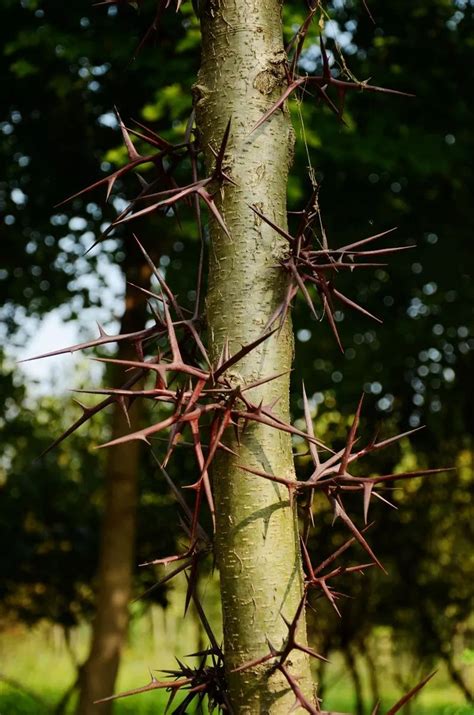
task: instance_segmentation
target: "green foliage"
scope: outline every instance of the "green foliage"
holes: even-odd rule
[[[0,415],[0,438],[4,449],[0,463],[0,540],[9,547],[2,552],[2,581],[0,587],[0,624],[4,626],[17,619],[31,625],[45,619],[69,629],[93,614],[94,601],[92,588],[97,566],[99,528],[103,502],[103,487],[102,478],[104,453],[95,450],[107,432],[107,415],[98,415],[86,431],[76,432],[52,452],[39,459],[40,455],[51,443],[53,437],[58,435],[77,418],[77,407],[70,405],[65,409],[63,399],[45,397],[25,400],[24,390],[16,385],[11,372],[6,369],[0,372],[0,384],[6,397]],[[139,510],[138,563],[154,558],[158,544],[161,556],[174,550],[174,537],[170,528],[175,519],[175,506],[162,481],[157,479],[147,457],[143,461],[141,472],[142,497]],[[140,569],[136,566],[136,591],[140,593],[156,584],[156,575],[150,570]],[[147,602],[164,602],[166,590],[162,587],[154,590]],[[180,461],[180,469],[185,473],[186,459]],[[161,519],[155,518],[158,509]]]

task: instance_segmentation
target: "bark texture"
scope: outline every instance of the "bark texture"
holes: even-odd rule
[[[261,335],[270,317],[284,297],[285,279],[277,265],[286,248],[284,240],[250,209],[252,203],[276,223],[285,227],[287,178],[293,150],[293,132],[287,111],[280,111],[254,133],[252,127],[280,95],[285,82],[280,0],[207,0],[202,13],[202,62],[197,84],[194,88],[197,124],[208,167],[213,168],[213,149],[218,150],[229,118],[232,124],[225,166],[237,186],[227,184],[216,193],[216,201],[230,234],[230,240],[214,220],[210,226],[210,262],[207,314],[210,347],[214,360],[228,341],[231,354]],[[239,445],[229,431],[227,441],[239,454],[238,459],[223,453],[216,460],[213,474],[217,519],[216,550],[220,574],[223,611],[225,656],[232,706],[238,714],[288,713],[296,700],[283,674],[267,664],[232,673],[233,668],[269,653],[269,642],[279,650],[289,633],[283,619],[292,620],[301,598],[303,586],[296,514],[286,488],[243,472],[238,465],[262,469],[287,478],[295,477],[290,436],[254,423],[241,433]],[[275,404],[274,411],[285,420],[289,420],[289,375],[293,354],[292,330],[289,319],[278,336],[273,336],[236,365],[228,376],[237,385],[286,371],[282,377],[254,390],[250,397],[256,403]],[[308,699],[314,698],[308,656],[294,650],[286,663]],[[305,619],[300,620],[299,643],[306,644]]]
[[[136,530],[137,493],[140,444],[136,441],[113,447],[108,452],[105,473],[105,494],[98,573],[96,614],[94,619],[90,654],[81,671],[79,700],[76,715],[109,715],[113,708],[112,702],[94,706],[94,701],[113,694],[122,651],[127,635],[129,615],[128,610],[131,592]],[[145,322],[145,302],[141,295],[127,284],[125,310],[121,323],[121,332],[128,333],[142,329]],[[123,409],[117,403],[113,413],[112,438],[118,437],[130,431]],[[126,273],[127,279],[146,286],[150,274],[142,275],[138,267],[129,267]],[[132,346],[122,341],[117,356],[121,359],[137,359]],[[136,401],[130,410],[131,429],[138,429],[140,420],[139,408],[142,402]],[[112,382],[118,386],[123,382],[123,373],[117,371]]]

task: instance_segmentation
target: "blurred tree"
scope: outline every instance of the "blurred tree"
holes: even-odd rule
[[[30,398],[26,402],[24,390],[15,383],[11,372],[2,367],[0,379],[3,394],[0,430],[3,451],[1,465],[0,536],[2,543],[10,545],[2,551],[1,621],[20,620],[31,625],[44,618],[68,628],[89,617],[94,606],[90,584],[94,574],[99,516],[98,477],[99,459],[91,444],[90,435],[74,435],[69,443],[41,461],[34,460],[51,441],[51,423],[60,424],[64,417],[64,405],[51,398],[43,398],[36,403]],[[103,421],[99,420],[92,426],[92,433],[103,428]]]

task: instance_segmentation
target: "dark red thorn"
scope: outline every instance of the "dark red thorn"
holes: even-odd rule
[[[297,287],[290,284],[287,291],[284,301],[278,305],[268,320],[264,328],[264,332],[270,329],[275,322],[279,319],[278,333],[279,335],[285,322],[288,310],[288,306],[290,305],[291,301],[297,292]]]
[[[274,405],[278,402],[279,398],[278,397],[270,407],[264,407],[262,410],[263,415],[267,416],[279,426],[278,428],[282,430],[303,438],[307,441],[313,443],[322,449],[329,452],[333,453],[332,449],[326,446],[321,440],[302,431],[286,423],[275,415],[272,411]]]
[[[304,21],[286,47],[286,53],[289,54],[296,41],[297,43],[296,49],[293,56],[290,69],[288,74],[290,78],[294,78],[297,68],[299,60],[310,25],[317,10],[318,6],[317,5],[310,9],[310,11]]]
[[[226,225],[222,216],[217,208],[212,195],[202,187],[196,192],[206,204],[209,210],[217,221],[220,226],[228,238],[232,241],[231,236]]]
[[[346,263],[339,261],[333,261],[326,264],[322,264],[315,262],[303,260],[298,261],[301,265],[302,269],[307,269],[315,272],[324,271],[333,271],[337,272],[340,270],[348,270],[352,272],[354,270],[364,268],[374,268],[387,267],[388,263],[374,262],[366,262],[362,263],[350,262]],[[350,254],[351,258],[354,254]]]
[[[320,95],[323,101],[338,117],[342,124],[347,125],[346,121],[345,121],[342,113],[338,107],[334,103],[327,93],[324,87],[323,87],[318,84],[315,85],[317,91]]]
[[[183,560],[188,559],[194,556],[195,548],[195,544],[191,544],[187,551],[181,554],[175,554],[170,556],[152,560],[145,562],[139,564],[140,567],[145,567],[157,565],[167,565],[174,562]]]
[[[370,503],[370,501],[374,485],[373,483],[364,483],[363,487],[364,501],[364,523],[367,524],[368,518],[368,514]]]
[[[345,102],[346,94],[347,92],[345,88],[338,88],[339,106],[339,114],[341,118],[343,117],[345,106]]]
[[[441,468],[417,470],[410,472],[395,473],[387,475],[382,475],[378,477],[364,478],[360,479],[366,483],[369,482],[376,484],[393,481],[410,479],[424,476],[428,476],[432,474],[451,472],[457,470],[453,466],[448,468]]]
[[[312,649],[306,646],[299,644],[296,640],[296,633],[298,625],[306,604],[307,599],[306,590],[302,596],[297,607],[295,614],[291,622],[290,622],[281,614],[284,621],[288,628],[288,635],[287,642],[283,649],[278,654],[280,657],[280,663],[284,663],[290,654],[292,650],[296,649],[306,653],[310,656],[325,662],[330,662],[325,658]]]
[[[142,158],[141,155],[137,151],[131,140],[127,130],[123,122],[116,106],[114,108],[122,135],[129,159],[132,162]]]
[[[174,681],[168,681],[160,682],[154,677],[151,682],[147,685],[103,698],[94,702],[94,704],[99,704],[123,698],[157,689],[165,689],[176,690],[192,683],[193,679],[191,678],[184,678]]]
[[[191,422],[191,427],[193,438],[195,451],[201,476],[200,479],[202,479],[207,500],[211,515],[214,531],[216,526],[215,515],[215,509],[209,477],[207,469],[205,466],[205,461],[201,444],[199,427],[197,422]],[[195,519],[197,522],[197,515],[193,520],[192,534],[194,534],[195,526]]]
[[[368,445],[357,452],[351,455],[349,461],[350,463],[357,459],[359,459],[367,454],[384,448],[392,444],[397,442],[404,437],[409,436],[415,433],[424,428],[424,426],[421,426],[399,434],[378,442],[373,441]]]
[[[301,78],[301,77],[292,80],[284,91],[280,97],[270,108],[259,120],[254,126],[251,130],[249,134],[251,134],[254,132],[272,116],[280,107],[282,107],[287,98],[300,86],[306,81],[306,78]]]
[[[273,222],[264,214],[260,210],[257,206],[253,205],[249,205],[252,210],[264,221],[280,235],[286,239],[291,245],[294,243],[295,239],[286,231]]]
[[[220,365],[212,375],[215,383],[225,372],[227,370],[238,362],[249,353],[274,334],[277,329],[275,329],[266,333],[247,345],[242,346],[240,350],[235,353],[231,356],[226,358]]]
[[[40,460],[61,443],[69,436],[73,433],[93,416],[98,413],[106,407],[114,403],[117,399],[113,396],[109,397],[93,407],[89,408],[88,407],[86,412],[82,406],[84,411],[82,416],[77,420],[55,440],[37,457],[35,461]],[[130,388],[140,380],[143,375],[143,371],[137,371],[125,384],[125,388]]]
[[[124,396],[120,395],[117,399],[117,402],[121,408],[126,420],[129,429],[131,429],[131,423],[127,404],[126,400]]]
[[[227,336],[222,346],[222,348],[219,357],[217,361],[217,369],[220,369],[224,362],[229,359],[229,342]]]
[[[299,687],[296,679],[290,672],[286,666],[282,663],[278,663],[276,667],[282,672],[291,688],[294,694],[299,705],[312,715],[320,715],[320,711],[308,701]]]
[[[168,338],[170,346],[172,352],[173,362],[178,365],[182,360],[181,354],[175,332],[174,327],[169,311],[166,301],[163,301],[163,306],[168,334]]]
[[[330,83],[339,89],[341,88],[347,90],[358,90],[361,92],[365,91],[381,93],[414,98],[416,95],[398,90],[391,89],[368,84],[367,81],[352,82],[341,80],[331,77]],[[314,78],[314,79],[320,81],[320,78]],[[313,78],[309,78],[310,81]]]
[[[174,391],[157,388],[146,390],[129,390],[121,388],[101,388],[97,389],[75,389],[70,391],[81,394],[104,395],[122,397],[145,397],[153,398],[157,400],[172,403],[176,403],[176,394]]]
[[[307,546],[304,540],[300,536],[300,540],[303,556],[303,558],[308,574],[310,580],[315,580],[315,575],[309,554]]]
[[[120,365],[124,367],[141,369],[145,371],[149,370],[154,371],[162,375],[167,372],[178,372],[202,379],[208,379],[209,374],[200,369],[181,362],[177,363],[167,363],[145,362],[130,360],[110,358],[98,358],[92,358],[92,361]]]
[[[181,564],[175,569],[169,573],[152,586],[143,592],[135,598],[130,602],[133,604],[144,598],[162,585],[170,580],[190,566],[192,562],[192,558],[188,561]]]
[[[280,373],[276,373],[267,377],[262,378],[251,383],[246,384],[239,389],[241,393],[251,390],[257,387],[280,378],[291,373],[291,370],[287,370]]]
[[[133,123],[135,124],[147,133],[147,134],[159,147],[161,149],[169,152],[177,148],[180,148],[185,145],[179,145],[175,148],[172,144],[145,125],[138,121],[139,120],[132,119]],[[149,141],[148,137],[144,137],[145,141]]]
[[[364,398],[364,393],[362,393],[347,439],[345,450],[341,460],[341,464],[339,470],[339,475],[345,474],[349,461],[353,446],[355,442]]]
[[[333,287],[331,287],[330,290],[333,295],[344,304],[356,310],[370,318],[381,324],[383,321],[355,302],[350,299],[346,296]]]
[[[415,686],[398,701],[385,715],[394,715],[401,710],[403,706],[415,696],[434,676],[437,672],[437,669],[428,675]]]
[[[395,253],[416,248],[416,244],[409,244],[405,246],[400,246],[390,247],[379,249],[356,251],[344,251],[343,253],[355,258],[361,257],[381,255]],[[369,265],[375,265],[373,266],[381,265],[383,266],[388,264],[366,264]],[[354,268],[359,266],[362,264],[354,264]],[[337,254],[337,250],[332,252]]]
[[[394,232],[394,231],[398,230],[398,227],[393,227],[389,229],[384,231],[377,234],[372,235],[366,238],[341,247],[335,250],[339,252],[352,252],[351,248],[354,249]]]
[[[316,580],[316,585],[320,586],[321,589],[329,602],[339,617],[342,618],[342,615],[337,605],[335,600],[335,596],[327,585],[324,576]]]
[[[196,588],[198,580],[198,570],[199,560],[200,554],[196,552],[193,556],[191,563],[191,571],[189,577],[187,572],[185,572],[186,577],[187,581],[187,588],[185,598],[184,610],[183,617],[185,617],[187,613],[191,600],[196,596]]]
[[[214,651],[218,656],[223,657],[223,653],[217,642],[216,638],[214,634],[198,597],[194,589],[192,595],[193,601],[197,611],[199,618],[208,637],[212,647]]]
[[[362,534],[357,528],[346,512],[340,500],[329,495],[329,500],[333,506],[335,511],[335,518],[339,517],[346,525],[353,534],[356,539],[382,571],[387,575],[387,571],[379,560]]]
[[[183,188],[175,189],[171,189],[160,193],[160,195],[171,195],[133,213],[120,217],[113,222],[114,227],[131,221],[160,209],[168,209],[181,200],[186,199],[194,193],[199,193],[198,189],[201,182],[198,182],[198,185],[192,184]],[[144,197],[146,200],[150,199],[155,195],[151,194]]]
[[[298,643],[295,643],[294,648],[303,652],[307,654],[311,657],[323,662],[329,663],[332,662],[325,657],[318,653],[313,649],[307,646],[302,645]]]
[[[263,656],[250,661],[248,661],[239,666],[235,668],[230,672],[234,673],[241,672],[250,668],[252,668],[267,662],[275,657],[274,653],[271,652]]]
[[[190,422],[195,419],[197,419],[202,415],[215,410],[221,406],[210,404],[196,408],[191,413],[178,414],[174,414],[155,424],[148,427],[120,437],[103,444],[97,448],[106,448],[131,441],[140,440],[150,444],[148,437],[171,426],[177,422]]]
[[[314,573],[317,574],[323,570],[329,565],[335,561],[349,548],[356,542],[355,536],[351,537],[345,542],[334,552],[317,567],[314,569]],[[369,530],[373,526],[375,522],[372,522],[360,531],[362,534]]]
[[[70,346],[46,353],[28,358],[18,361],[20,363],[28,362],[41,359],[79,351],[115,342],[120,342],[127,341],[132,342],[138,339],[145,339],[153,337],[163,329],[156,325],[150,328],[132,333],[113,335],[107,335],[99,324],[99,338],[86,342]]]
[[[182,313],[174,295],[148,253],[134,232],[133,237],[153,274],[158,281],[162,290],[169,300],[175,311],[178,316],[182,318]],[[163,298],[159,299],[164,302]]]
[[[215,167],[214,171],[212,175],[213,179],[219,180],[222,178],[223,164],[224,159],[230,134],[231,124],[231,119],[230,117],[226,126],[218,153],[216,155],[216,160]]]
[[[219,446],[221,438],[229,424],[231,419],[231,407],[227,407],[222,416],[220,423],[215,431],[211,431],[209,450],[203,469],[203,473],[207,471],[212,461]],[[214,427],[217,423],[218,417],[215,418]]]
[[[321,33],[319,33],[320,45],[320,49],[323,67],[323,71],[322,78],[331,82],[332,78],[329,65],[329,60]]]
[[[148,156],[140,157],[124,166],[118,169],[110,175],[98,180],[56,204],[54,208],[58,208],[75,199],[105,184],[107,185],[106,200],[107,202],[117,179],[133,170],[140,165],[156,161],[156,157],[152,155]],[[98,241],[93,245],[97,245]]]
[[[265,471],[243,466],[244,465],[237,465],[240,469],[247,472],[266,479],[283,485],[287,487],[289,492],[290,499],[292,499],[291,491],[297,489],[306,485],[306,483],[293,480],[287,479],[273,475]]]
[[[142,38],[134,50],[131,57],[130,63],[137,58],[138,55],[149,40],[153,33],[157,32],[162,15],[167,5],[165,5],[165,0],[158,0],[156,12],[153,20]]]
[[[89,412],[90,408],[79,400],[75,398],[73,398],[73,402],[79,406],[82,409],[83,413],[84,414]],[[76,392],[79,392],[79,390],[76,390]],[[86,392],[84,391],[80,390],[82,391],[80,392]]]
[[[177,148],[158,137],[159,141],[155,139],[156,135],[146,128],[147,133],[145,134],[127,126],[128,133],[133,135],[145,142],[161,151],[166,150],[170,154]],[[137,172],[137,177],[141,184],[142,188],[150,188],[152,184],[148,184]]]
[[[379,492],[374,490],[372,494],[377,498],[382,501],[386,504],[391,508],[397,510],[398,510],[398,507],[380,494]]]
[[[310,483],[314,486],[320,486],[316,484],[319,480],[323,480],[327,474],[330,467],[333,467],[342,456],[344,454],[345,448],[344,448],[333,454],[318,468],[316,468],[310,477],[307,481],[307,483]]]
[[[367,13],[367,14],[374,25],[376,24],[375,20],[372,14],[368,5],[367,0],[362,0],[363,4],[364,7]]]
[[[329,323],[337,342],[338,346],[342,353],[344,353],[344,349],[337,328],[332,311],[329,298],[327,294],[327,289],[325,285],[324,285],[322,297],[324,312],[328,319]]]
[[[298,286],[303,294],[303,295],[310,310],[316,319],[319,320],[319,317],[314,307],[313,302],[305,285],[304,281],[295,265],[294,264],[290,264],[291,271]]]
[[[302,382],[303,399],[304,407],[304,414],[305,418],[306,430],[309,436],[313,439],[315,438],[313,423],[311,415],[310,408],[305,388],[304,382]],[[321,465],[317,446],[314,442],[310,441],[308,443],[311,456],[314,464],[318,469]]]

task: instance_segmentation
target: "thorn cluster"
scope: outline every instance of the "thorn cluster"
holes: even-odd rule
[[[293,53],[291,62],[286,65],[286,87],[279,98],[257,122],[251,131],[255,131],[263,124],[279,109],[283,107],[288,98],[298,90],[307,96],[312,88],[320,100],[344,123],[344,111],[345,99],[348,92],[359,91],[382,93],[410,97],[414,95],[400,91],[372,85],[367,81],[359,81],[345,68],[345,72],[349,75],[349,79],[343,79],[334,76],[331,71],[329,59],[321,33],[319,36],[322,65],[322,70],[320,74],[302,76],[297,74],[298,66],[301,55],[316,10],[314,6],[308,14],[306,19],[290,42],[286,52]],[[331,96],[331,93],[336,93],[335,102]]]
[[[292,301],[298,293],[302,295],[314,317],[319,319],[309,288],[315,288],[319,296],[323,313],[328,320],[339,347],[343,351],[342,344],[334,316],[334,300],[380,323],[382,321],[336,288],[334,284],[334,277],[340,272],[364,268],[382,267],[387,264],[373,261],[374,257],[390,254],[412,248],[413,246],[402,246],[373,249],[366,249],[366,245],[393,232],[395,228],[374,235],[336,249],[329,249],[326,233],[322,224],[317,199],[317,190],[315,190],[305,210],[301,212],[299,225],[295,236],[277,225],[261,212],[256,206],[251,206],[254,212],[288,242],[289,249],[285,257],[281,259],[280,265],[288,276],[288,284],[284,300],[272,315],[267,325],[269,328],[277,319],[282,326]],[[314,224],[317,220],[320,227],[321,237],[314,231]]]
[[[226,171],[224,165],[224,158],[230,133],[231,123],[229,119],[219,150],[209,147],[215,157],[215,165],[211,174],[203,179],[197,179],[198,169],[197,164],[200,150],[191,135],[195,116],[191,115],[184,141],[174,145],[140,123],[135,122],[138,129],[126,127],[116,108],[116,115],[128,156],[128,162],[107,176],[82,189],[58,204],[60,206],[84,194],[106,185],[106,201],[108,201],[116,182],[132,172],[137,176],[142,190],[128,204],[104,231],[100,239],[90,247],[89,252],[118,226],[160,210],[164,215],[170,211],[177,213],[177,206],[181,201],[193,205],[194,198],[199,208],[199,200],[203,201],[226,235],[230,237],[223,219],[215,204],[214,195],[224,183],[236,184]],[[184,186],[178,185],[173,176],[178,167],[185,162],[191,166],[191,182]],[[157,177],[147,182],[138,172],[140,168],[152,164]],[[140,154],[132,140],[131,135],[152,148],[150,152]],[[197,220],[199,228],[201,224],[200,216]]]

